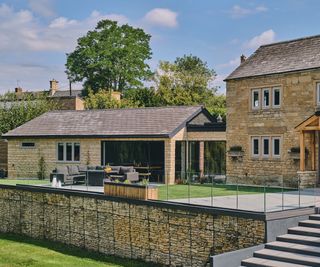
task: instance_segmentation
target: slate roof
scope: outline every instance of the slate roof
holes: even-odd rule
[[[320,35],[308,37],[265,45],[260,47],[244,62],[229,75],[224,81],[234,79],[272,74],[276,74],[289,72],[320,68]]]
[[[77,111],[52,111],[44,114],[3,135],[4,138],[17,137],[69,137],[73,136],[84,137],[172,137],[181,129],[186,125],[186,122],[198,115],[204,109],[200,106],[180,106],[178,107],[166,107],[146,108],[124,109],[91,110]]]
[[[54,98],[59,97],[82,97],[82,90],[72,90],[71,92],[71,96],[70,95],[70,91],[68,90],[62,90],[64,91],[59,90],[57,91],[56,91],[54,95],[52,97]]]

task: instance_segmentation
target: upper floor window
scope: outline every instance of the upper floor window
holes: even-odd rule
[[[317,105],[320,106],[320,83],[317,83]]]
[[[275,108],[280,108],[281,104],[281,88],[277,87],[272,87],[274,88],[269,88],[253,89],[251,94],[251,98],[252,108],[254,110],[264,109]],[[319,106],[320,104],[320,92],[319,94]],[[261,101],[260,98],[260,94],[261,96]]]
[[[276,107],[280,107],[281,103],[281,92],[280,88],[273,88],[273,107],[278,108]]]
[[[252,90],[252,108],[255,109],[259,109],[260,107],[260,90],[258,89],[256,90]]]
[[[270,106],[270,89],[268,88],[266,88],[262,90],[263,94],[263,108],[269,108]]]
[[[58,161],[69,162],[79,162],[80,160],[80,143],[64,142],[59,142],[57,145],[57,159]]]

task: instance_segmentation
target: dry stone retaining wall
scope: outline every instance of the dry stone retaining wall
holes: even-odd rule
[[[265,238],[265,222],[261,219],[230,212],[225,213],[218,210],[197,208],[174,204],[145,201],[141,201],[112,198],[96,193],[89,193],[21,186],[0,186],[0,231],[26,235],[34,238],[47,239],[111,255],[144,260],[170,266],[205,266],[209,259],[210,255],[231,251],[263,243]]]

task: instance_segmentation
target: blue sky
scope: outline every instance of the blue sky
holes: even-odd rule
[[[67,89],[67,79],[64,73],[65,53],[72,51],[75,46],[77,38],[85,34],[88,30],[93,28],[98,20],[105,18],[117,20],[121,23],[128,23],[136,27],[140,27],[152,35],[151,45],[153,53],[153,58],[149,63],[152,70],[156,70],[159,60],[173,60],[177,57],[186,54],[193,54],[205,60],[211,68],[215,69],[218,75],[215,84],[220,86],[220,92],[224,94],[225,86],[223,80],[239,63],[239,58],[242,53],[248,56],[258,47],[262,44],[320,34],[320,22],[319,18],[320,0],[301,0],[261,1],[247,0],[243,1],[183,0],[63,0],[0,0],[0,92],[11,90],[18,84],[26,90],[48,89],[50,79],[54,78],[60,81],[61,88]]]

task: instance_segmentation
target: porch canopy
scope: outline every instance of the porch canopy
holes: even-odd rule
[[[320,111],[317,111],[316,113],[307,119],[297,126],[294,129],[300,133],[300,171],[305,171],[306,161],[306,153],[305,148],[306,134],[310,134],[311,146],[311,169],[312,171],[316,171],[316,142],[315,138],[316,136],[316,132],[320,131]]]

